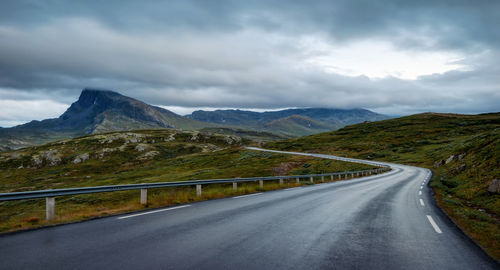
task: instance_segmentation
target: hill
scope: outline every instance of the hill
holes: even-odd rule
[[[469,115],[426,113],[416,115],[376,122],[358,124],[345,127],[337,131],[318,134],[284,141],[267,143],[264,147],[282,150],[299,151],[312,151],[359,158],[394,162],[430,168],[435,172],[431,185],[435,191],[438,203],[468,234],[479,242],[493,257],[500,258],[500,195],[498,191],[487,190],[496,178],[500,178],[500,113]]]
[[[334,130],[352,124],[368,121],[377,121],[390,118],[384,115],[378,114],[368,110],[362,109],[342,109],[320,108],[305,108],[301,109],[289,109],[277,111],[262,112],[258,112],[239,110],[196,111],[186,117],[204,122],[225,125],[237,126],[249,128],[281,134],[287,136],[300,136],[313,134],[321,132]]]

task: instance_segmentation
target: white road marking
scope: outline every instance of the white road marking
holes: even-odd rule
[[[234,199],[242,198],[247,197],[259,195],[263,194],[261,193],[256,193],[252,194],[244,195],[232,197]]]
[[[424,202],[421,198],[420,201],[420,203],[423,207],[424,205],[425,207]]]
[[[131,215],[119,217],[116,219],[124,219],[139,216],[150,214],[167,211],[182,208],[189,207],[192,205],[182,205],[184,206],[180,206],[163,209],[146,212]]]
[[[422,195],[422,191],[419,191],[419,195]]]
[[[438,226],[433,219],[432,216],[428,215],[427,214],[427,218],[434,229],[437,233],[441,234],[442,232]]]
[[[421,186],[420,189],[423,189],[423,186]]]

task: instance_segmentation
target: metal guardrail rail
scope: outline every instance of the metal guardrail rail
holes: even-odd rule
[[[259,181],[260,187],[263,187],[263,181],[274,181],[279,180],[282,185],[284,179],[296,179],[298,184],[301,179],[308,178],[312,183],[315,177],[321,177],[322,181],[325,177],[330,176],[332,181],[335,175],[341,180],[343,175],[345,180],[350,174],[351,177],[369,175],[386,171],[391,169],[385,166],[377,169],[357,171],[349,171],[321,174],[297,175],[262,177],[238,178],[199,180],[195,180],[168,182],[147,183],[139,184],[114,185],[104,186],[88,187],[31,191],[6,193],[0,193],[0,201],[22,200],[29,199],[46,198],[46,220],[52,220],[55,216],[55,196],[79,195],[84,194],[109,192],[131,190],[141,190],[141,204],[147,204],[147,189],[172,187],[183,186],[196,186],[196,190],[197,196],[201,196],[201,186],[210,184],[233,183],[233,189],[237,191],[237,183],[242,182],[254,182]]]

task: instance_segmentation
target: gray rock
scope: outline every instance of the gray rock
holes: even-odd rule
[[[445,164],[445,161],[443,160],[439,160],[441,161],[437,161],[434,163],[434,167],[437,168]]]
[[[494,179],[489,185],[487,190],[489,191],[487,192],[494,193],[500,193],[500,179]]]
[[[463,153],[458,156],[458,160],[462,161],[461,160],[466,156],[466,153]]]
[[[158,155],[161,154],[157,151],[149,151],[142,155],[137,158],[137,159],[142,160],[153,158],[153,157]]]
[[[78,164],[85,161],[89,159],[89,154],[87,153],[83,153],[85,154],[78,155],[73,161],[74,164]]]
[[[447,164],[453,161],[458,157],[454,155],[451,155],[445,162],[445,164]]]
[[[139,144],[135,147],[135,151],[136,150],[140,152],[147,150],[151,148],[152,147],[146,144]]]
[[[32,162],[34,166],[40,166],[42,163],[42,159],[37,155],[36,155],[32,157]]]
[[[460,172],[465,170],[466,168],[466,164],[463,164],[459,166],[458,169]]]

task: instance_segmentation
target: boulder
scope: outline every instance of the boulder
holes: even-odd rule
[[[487,190],[489,191],[487,192],[494,193],[500,193],[500,179],[494,179],[489,185]]]
[[[466,169],[466,164],[462,164],[458,167],[458,171],[462,172],[463,171]]]
[[[437,161],[434,163],[434,167],[436,168],[440,167],[440,166],[445,164],[445,161],[443,160],[439,160],[441,161]]]
[[[140,152],[151,149],[151,146],[150,146],[146,144],[141,144],[143,143],[139,144],[135,147],[135,150]]]
[[[462,161],[461,160],[466,156],[466,153],[463,153],[458,156],[458,160]]]
[[[457,157],[456,155],[451,155],[445,162],[445,164],[447,164],[455,160]]]
[[[74,164],[77,164],[85,161],[89,159],[89,154],[87,153],[83,153],[85,154],[78,155],[73,161]]]
[[[137,158],[137,159],[142,160],[149,159],[154,157],[160,154],[160,152],[156,151],[149,151],[142,155]]]

